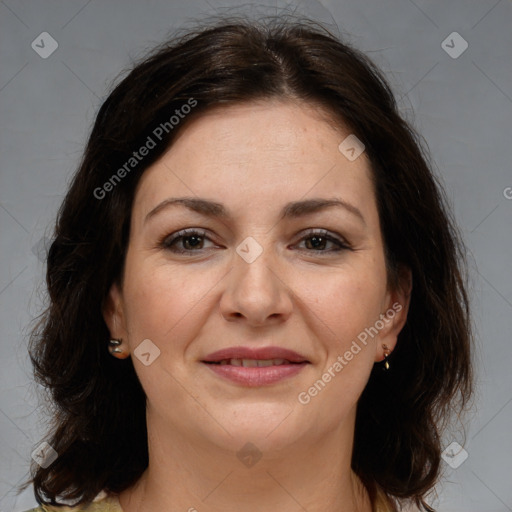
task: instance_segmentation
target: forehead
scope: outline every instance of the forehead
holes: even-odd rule
[[[249,207],[270,208],[275,205],[276,209],[286,202],[309,197],[338,197],[358,203],[360,209],[366,209],[368,215],[372,215],[373,189],[369,162],[365,153],[352,162],[337,147],[351,133],[347,128],[330,120],[324,111],[317,106],[275,100],[269,101],[217,107],[193,119],[179,134],[168,151],[144,173],[139,183],[134,207],[145,214],[156,204],[172,195],[210,197],[226,204],[231,209],[242,212]]]

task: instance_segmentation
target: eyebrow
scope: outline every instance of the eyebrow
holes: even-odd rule
[[[353,205],[340,198],[326,199],[318,198],[304,200],[291,202],[286,204],[282,209],[280,215],[281,220],[288,218],[297,218],[316,213],[328,208],[337,207],[344,209],[361,220],[366,225],[364,217],[359,209]],[[223,204],[213,201],[196,197],[181,197],[177,198],[171,197],[161,202],[146,215],[144,222],[146,222],[163,210],[175,205],[181,205],[204,216],[225,219],[230,218],[230,214]]]

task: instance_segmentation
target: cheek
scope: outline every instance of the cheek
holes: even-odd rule
[[[353,408],[357,402],[367,383],[374,364],[376,338],[369,337],[365,330],[374,324],[380,313],[381,291],[380,281],[369,279],[369,273],[365,278],[358,276],[340,276],[325,282],[321,290],[317,290],[315,295],[310,291],[310,303],[314,308],[314,335],[320,340],[324,355],[314,375],[300,391],[297,397],[300,404],[309,403],[307,413],[314,417],[325,414],[325,410],[331,411],[331,415],[322,420],[335,428]]]
[[[335,333],[337,342],[346,342],[370,325],[372,325],[379,316],[382,299],[385,293],[385,284],[384,279],[379,272],[368,269],[364,272],[342,272],[334,273],[321,279],[317,279],[314,286],[309,283],[302,287],[301,295],[324,326],[326,333]],[[305,277],[301,277],[302,280],[306,281]]]
[[[154,263],[149,259],[128,259],[126,266],[126,275],[124,292],[126,303],[126,317],[128,330],[131,339],[130,343],[133,349],[143,339],[149,338],[162,350],[176,349],[179,344],[179,340],[186,338],[184,331],[198,325],[198,318],[201,308],[201,303],[211,292],[212,284],[218,281],[222,275],[210,269],[196,267],[192,270],[186,269],[183,264],[175,265],[168,263]]]
[[[362,272],[340,272],[320,282],[315,287],[309,286],[303,290],[314,313],[311,317],[314,323],[312,328],[316,337],[322,344],[325,357],[318,369],[318,373],[311,383],[311,396],[321,391],[322,398],[317,401],[317,406],[328,403],[340,405],[345,404],[338,411],[340,415],[355,403],[366,385],[375,360],[375,348],[378,338],[370,329],[375,323],[381,312],[382,299],[385,294],[385,276],[381,268],[375,267]]]

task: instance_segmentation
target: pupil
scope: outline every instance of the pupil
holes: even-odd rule
[[[200,237],[193,235],[186,238],[187,241],[191,241],[189,240],[191,239],[195,239],[197,243],[190,244],[190,242],[188,242],[187,246],[188,245],[194,247],[196,247],[198,242],[199,243],[200,243],[199,240]]]
[[[312,243],[313,247],[318,248],[321,244],[322,246],[322,241],[323,241],[322,237],[314,236],[309,239],[313,242]],[[315,241],[317,242],[314,242]]]

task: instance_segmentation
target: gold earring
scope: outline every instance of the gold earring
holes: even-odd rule
[[[384,366],[386,370],[389,370],[390,366],[388,361],[387,359],[390,353],[390,351],[386,344],[383,344],[382,347],[384,350]]]

